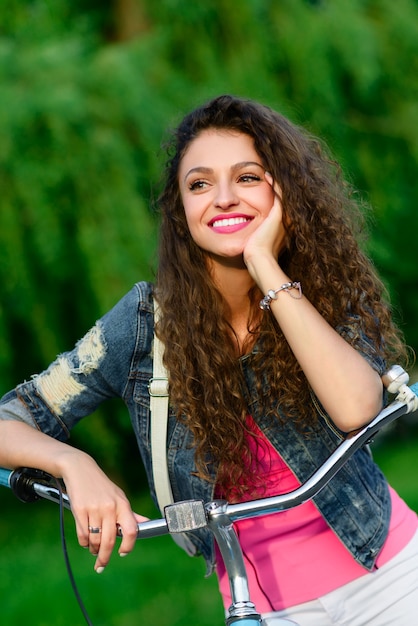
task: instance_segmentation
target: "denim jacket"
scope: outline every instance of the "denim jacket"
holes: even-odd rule
[[[2,400],[3,405],[18,398],[22,401],[28,414],[40,430],[60,440],[67,440],[71,430],[78,421],[91,413],[107,398],[121,397],[127,406],[148,479],[151,493],[155,501],[150,444],[150,420],[148,383],[152,375],[152,352],[154,327],[152,285],[144,282],[138,284],[81,339],[72,351],[60,355],[46,371],[8,393]],[[367,569],[371,570],[387,535],[391,510],[389,493],[386,480],[366,450],[358,450],[342,469],[313,500],[327,522],[356,560]],[[342,439],[324,413],[319,410],[319,426],[310,429],[307,436],[301,434],[289,419],[280,428],[264,416],[258,403],[255,382],[256,374],[252,368],[252,353],[240,359],[245,382],[249,413],[301,482],[306,481]],[[194,476],[195,467],[192,437],[186,425],[176,420],[170,411],[167,441],[168,465],[174,500],[200,499],[206,502],[213,499],[213,484]],[[210,533],[204,529],[189,534],[198,554],[204,555],[210,571],[214,560],[214,548]],[[379,373],[383,373],[384,363],[366,337],[359,335],[355,346]],[[356,329],[346,327],[344,333],[357,333]]]

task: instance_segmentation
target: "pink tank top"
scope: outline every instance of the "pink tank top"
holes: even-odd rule
[[[251,599],[261,613],[276,611],[317,598],[368,573],[365,569],[356,561],[327,524],[312,501],[290,510],[236,522],[235,526],[241,543],[248,575]],[[247,424],[256,436],[249,439],[260,472],[266,476],[266,486],[260,498],[287,492],[297,488],[300,484],[290,469],[250,417]],[[391,488],[392,510],[389,533],[375,565],[380,567],[398,553],[411,539],[418,526],[418,517]],[[231,602],[228,577],[219,551],[216,545],[217,573],[225,607],[229,607]]]

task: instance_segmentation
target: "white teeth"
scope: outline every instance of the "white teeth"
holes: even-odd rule
[[[212,227],[220,227],[231,226],[249,221],[249,219],[244,217],[238,217],[234,218],[225,218],[220,220],[216,220],[216,221],[212,223]]]

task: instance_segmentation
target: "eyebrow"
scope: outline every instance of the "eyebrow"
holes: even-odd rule
[[[183,180],[185,181],[190,175],[194,173],[211,174],[214,169],[203,166],[198,166],[189,170],[185,175]],[[263,168],[265,167],[261,163],[250,161],[240,162],[235,164],[231,166],[231,171],[235,171],[243,168],[256,165],[256,166]]]

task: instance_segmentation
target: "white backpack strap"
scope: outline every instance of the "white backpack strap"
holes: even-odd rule
[[[169,402],[167,372],[164,366],[163,361],[164,346],[154,333],[153,356],[153,376],[149,382],[150,405],[151,419],[151,442],[152,466],[155,490],[158,503],[161,513],[164,513],[164,507],[173,502],[173,498],[168,471],[166,446]],[[159,320],[159,309],[156,301],[154,298],[154,324]]]
[[[163,364],[164,346],[154,332],[153,353],[153,376],[149,382],[151,425],[151,451],[152,467],[154,484],[158,505],[162,514],[166,506],[174,502],[168,470],[167,453],[167,434],[169,399],[168,390],[168,379],[167,372]],[[183,533],[171,534],[174,541],[191,556],[197,555],[197,549],[189,537]],[[159,306],[154,298],[154,326],[159,318]]]

